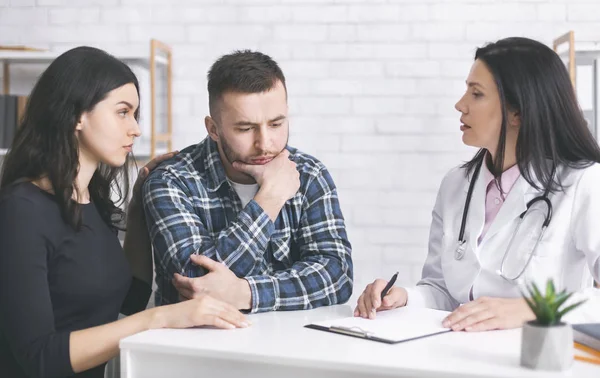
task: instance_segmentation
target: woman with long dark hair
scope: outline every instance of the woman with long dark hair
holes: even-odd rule
[[[559,287],[575,293],[570,303],[587,300],[585,304],[568,315],[574,320],[599,321],[600,315],[597,310],[600,294],[592,282],[600,280],[600,160],[600,150],[582,114],[564,64],[555,52],[541,43],[525,38],[507,38],[478,49],[467,82],[467,90],[455,107],[461,114],[462,142],[480,149],[472,160],[450,171],[442,181],[434,209],[429,241],[429,251],[419,283],[413,288],[394,287],[380,298],[387,281],[379,279],[368,285],[358,300],[355,316],[373,318],[378,311],[409,305],[452,311],[443,324],[455,330],[475,331],[518,327],[535,317],[520,294],[525,285],[534,282],[544,287],[550,278]]]
[[[129,158],[135,138],[139,136],[139,88],[137,79],[128,66],[101,50],[89,47],[79,47],[60,55],[42,74],[31,93],[23,119],[4,162],[0,186],[0,370],[3,376],[57,377],[62,376],[103,377],[105,363],[117,354],[119,339],[150,328],[208,325],[224,328],[247,327],[244,316],[232,306],[209,297],[144,311],[151,292],[152,270],[151,246],[145,225],[140,196],[143,180],[159,162],[172,156],[168,154],[151,162],[142,169],[134,187],[127,215],[118,206],[127,195]],[[116,234],[125,224],[127,230],[123,249]],[[132,316],[116,321],[120,312]]]

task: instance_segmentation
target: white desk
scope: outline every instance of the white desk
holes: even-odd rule
[[[179,377],[204,377],[285,378],[308,377],[312,378],[415,377],[600,377],[600,366],[575,361],[571,370],[563,373],[551,373],[520,368],[519,363],[521,329],[480,333],[449,333],[399,344],[391,345],[304,328],[303,325],[316,321],[351,316],[352,310],[349,304],[306,311],[265,313],[249,316],[253,324],[251,328],[231,330],[199,329],[147,331],[121,340],[121,378]]]

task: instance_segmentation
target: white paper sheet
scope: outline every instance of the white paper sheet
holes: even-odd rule
[[[424,308],[403,307],[396,309],[377,313],[376,318],[372,320],[356,317],[350,317],[337,320],[330,320],[313,324],[326,327],[342,327],[356,331],[365,332],[371,337],[375,337],[395,342],[412,339],[450,330],[442,326],[442,321],[450,312],[436,310]]]

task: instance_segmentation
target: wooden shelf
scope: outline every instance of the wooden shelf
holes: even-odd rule
[[[553,49],[565,63],[567,67],[570,79],[574,88],[584,115],[592,132],[598,141],[600,141],[600,96],[598,91],[600,84],[600,41],[576,41],[574,31],[570,31],[553,39]]]
[[[11,64],[49,64],[63,52],[31,51],[16,51],[0,50],[0,62]],[[115,57],[128,64],[138,64],[148,68],[150,64],[150,58],[148,54],[128,54],[122,55],[116,54]],[[155,63],[166,66],[168,63],[168,58],[161,56],[155,56]]]
[[[553,49],[560,57],[567,60],[568,70],[571,80],[574,86],[576,85],[576,66],[578,63],[583,64],[587,64],[600,59],[600,41],[594,42],[575,42],[575,35],[573,31],[569,31],[553,40]],[[568,45],[566,49],[561,49],[559,48],[564,45]]]
[[[577,47],[572,54],[575,62],[584,62],[588,63],[594,60],[600,59],[600,42],[577,42]],[[558,49],[554,49],[560,57],[564,59],[570,59],[571,54],[569,50],[558,51]]]
[[[140,68],[144,71],[149,71],[149,75],[145,74],[148,78],[138,77],[141,86],[147,84],[148,95],[150,99],[148,108],[150,109],[146,119],[142,118],[141,122],[150,124],[142,138],[148,142],[137,141],[149,150],[140,151],[142,156],[152,158],[158,155],[157,151],[162,149],[157,146],[159,142],[166,143],[169,152],[172,148],[172,59],[171,46],[152,38],[148,51],[129,51],[121,55],[116,51],[105,50],[109,53],[130,66],[135,71]],[[0,50],[0,62],[3,66],[4,73],[3,78],[3,94],[10,94],[10,65],[29,64],[49,64],[63,52],[51,51]],[[157,66],[166,69],[166,130],[159,131],[157,125],[157,117],[156,113],[157,105]],[[140,94],[144,103],[148,101]],[[0,155],[7,153],[0,150]],[[143,113],[146,106],[142,105]]]

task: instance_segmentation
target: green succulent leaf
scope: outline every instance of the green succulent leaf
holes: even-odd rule
[[[537,307],[535,303],[529,298],[525,296],[523,296],[523,297],[530,308],[535,314],[537,310]]]
[[[586,300],[582,300],[580,301],[575,303],[558,312],[557,316],[559,321],[565,314],[571,311],[579,306],[585,302],[586,302]]]
[[[555,297],[555,289],[553,281],[550,278],[547,282],[546,289],[546,297],[549,301],[553,301]]]
[[[582,304],[585,300],[576,303],[561,309],[568,299],[572,297],[573,293],[569,293],[565,290],[557,292],[556,287],[552,279],[549,279],[545,286],[545,292],[543,295],[534,281],[525,287],[525,290],[520,290],[522,296],[525,300],[527,304],[535,315],[538,324],[548,326],[554,325],[560,322],[562,317],[566,314]]]
[[[532,288],[534,296],[535,301],[538,303],[540,303],[544,301],[544,298],[540,291],[535,283],[532,283]]]
[[[557,312],[562,305],[571,297],[573,293],[571,293],[561,292],[556,298],[552,306],[553,312]]]

